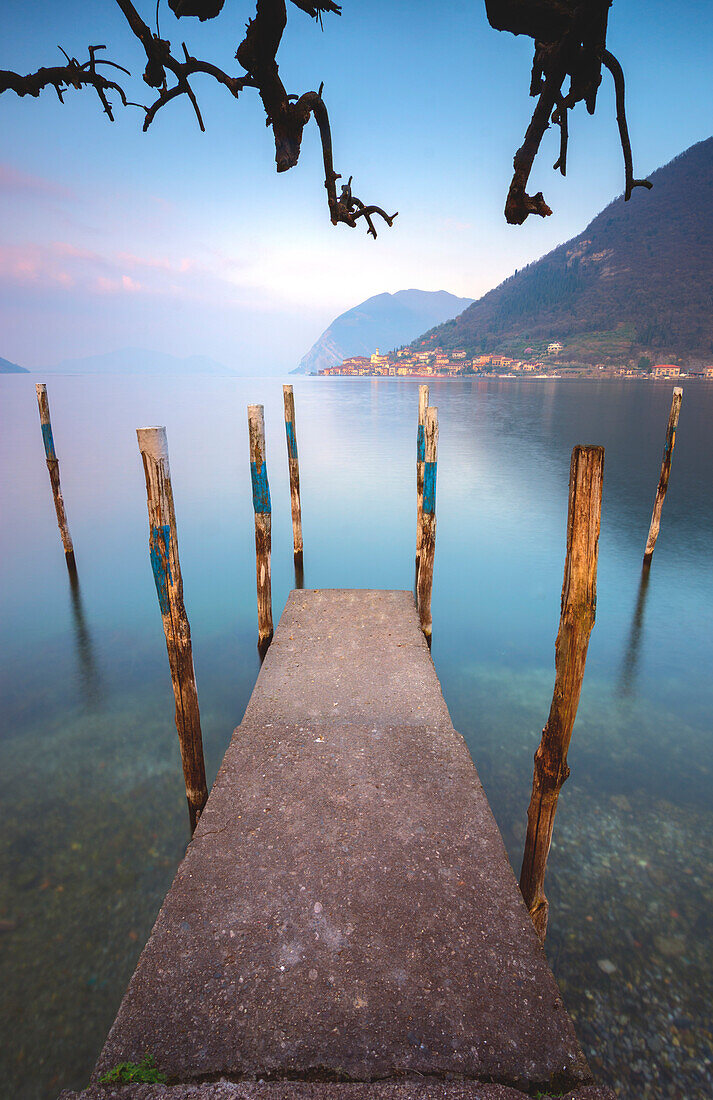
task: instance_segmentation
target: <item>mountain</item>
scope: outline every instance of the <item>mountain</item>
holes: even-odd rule
[[[0,357],[0,374],[15,373],[29,373],[26,369],[12,362]]]
[[[453,317],[473,300],[457,297],[445,291],[429,292],[412,289],[393,293],[383,293],[370,298],[336,318],[302,359],[292,374],[309,374],[342,362],[345,358],[356,355],[370,355],[378,348],[386,352],[407,343],[426,328]]]
[[[141,348],[126,348],[110,352],[72,359],[67,359],[49,367],[44,367],[43,371],[52,373],[85,374],[157,374],[184,375],[197,373],[231,375],[237,372],[216,361],[204,356],[177,357],[166,353],[152,351]]]
[[[589,363],[662,361],[713,362],[713,137],[690,148],[652,175],[653,190],[635,189],[628,204],[621,197],[612,202],[579,235],[518,272],[470,306],[460,316],[423,335],[413,346],[432,345],[448,348],[463,348],[472,354],[494,352],[519,356],[541,353],[550,341],[563,343],[562,361]]]

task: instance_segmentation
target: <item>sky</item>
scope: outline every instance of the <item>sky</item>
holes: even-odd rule
[[[291,370],[334,317],[374,294],[414,287],[477,298],[510,274],[576,234],[624,187],[611,81],[605,73],[593,119],[581,103],[571,114],[567,179],[551,171],[558,152],[558,131],[549,129],[527,190],[542,190],[554,215],[508,227],[502,214],[513,162],[535,102],[528,94],[532,41],[490,29],[482,0],[344,0],[341,17],[325,15],[323,28],[291,4],[278,60],[287,91],[298,93],[325,85],[337,171],[354,177],[354,194],[400,215],[373,240],[363,228],[333,227],[329,222],[317,129],[309,124],[298,166],[278,176],[274,167],[274,144],[256,91],[245,89],[238,102],[208,77],[194,80],[207,130],[201,133],[185,96],[162,109],[146,135],[140,108],[117,106],[114,123],[108,122],[93,91],[68,91],[62,106],[51,88],[36,99],[5,93],[0,102],[0,355],[31,369],[126,347],[140,347],[182,356],[206,354],[235,369],[269,373]],[[624,66],[635,175],[649,173],[713,131],[713,5],[707,0],[613,0],[607,45]],[[62,61],[57,44],[83,61],[88,44],[106,43],[108,55],[135,74],[124,82],[130,97],[147,104],[151,91],[140,81],[144,58],[113,0],[9,0],[3,13],[0,68],[26,72]],[[160,0],[161,35],[237,75],[242,71],[232,57],[254,8],[253,0],[227,0],[221,17],[208,23],[175,19],[165,0]],[[151,24],[156,5],[138,1],[139,12]]]

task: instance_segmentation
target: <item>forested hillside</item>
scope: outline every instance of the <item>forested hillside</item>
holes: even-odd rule
[[[650,177],[654,185],[652,191],[635,190],[628,204],[620,197],[604,209],[580,235],[514,275],[472,305],[452,321],[439,326],[415,341],[477,353],[496,352],[515,355],[537,353],[552,340],[564,344],[563,359],[585,362],[636,362],[641,358],[713,363],[713,142],[711,138],[692,147]]]

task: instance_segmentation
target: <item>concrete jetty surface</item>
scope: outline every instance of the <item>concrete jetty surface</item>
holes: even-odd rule
[[[292,591],[240,727],[236,729],[199,824],[138,964],[95,1069],[92,1088],[82,1096],[227,1100],[437,1100],[513,1100],[538,1091],[585,1100],[603,1100],[614,1094],[595,1086],[518,889],[499,833],[464,741],[452,725],[410,592],[397,591]],[[170,1084],[101,1088],[98,1078],[122,1061],[139,1062],[148,1050]]]

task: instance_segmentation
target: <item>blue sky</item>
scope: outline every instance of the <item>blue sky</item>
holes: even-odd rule
[[[324,31],[292,5],[278,61],[287,88],[298,93],[325,84],[338,172],[354,175],[354,193],[400,214],[392,230],[384,226],[375,242],[364,231],[332,226],[328,220],[316,126],[307,129],[299,166],[278,177],[274,169],[274,148],[256,92],[246,90],[238,103],[207,78],[195,82],[208,132],[201,134],[185,97],[163,108],[147,135],[141,132],[142,112],[117,109],[115,123],[108,122],[92,92],[68,92],[62,107],[51,90],[35,100],[5,93],[0,102],[0,355],[30,367],[128,346],[142,346],[181,355],[204,354],[257,372],[291,368],[333,317],[374,293],[416,287],[476,297],[573,234],[624,188],[611,85],[606,75],[594,119],[579,105],[571,116],[567,180],[552,172],[559,135],[551,129],[535,166],[529,190],[542,189],[555,214],[517,227],[506,226],[502,212],[515,149],[520,145],[534,102],[527,96],[532,42],[490,29],[481,0],[344,0],[342,17],[324,17]],[[637,175],[648,173],[711,132],[713,7],[707,0],[613,0],[608,46],[621,60],[627,77],[628,114]],[[113,0],[9,1],[3,16],[0,68],[30,71],[60,59],[57,43],[82,60],[88,43],[107,43],[108,55],[141,76],[142,54]],[[222,17],[208,24],[176,19],[161,0],[161,32],[177,46],[185,38],[192,53],[238,73],[233,54],[255,5],[249,0],[227,0]],[[149,90],[136,78],[126,84],[132,97],[148,103]],[[137,4],[149,23],[155,4]]]

